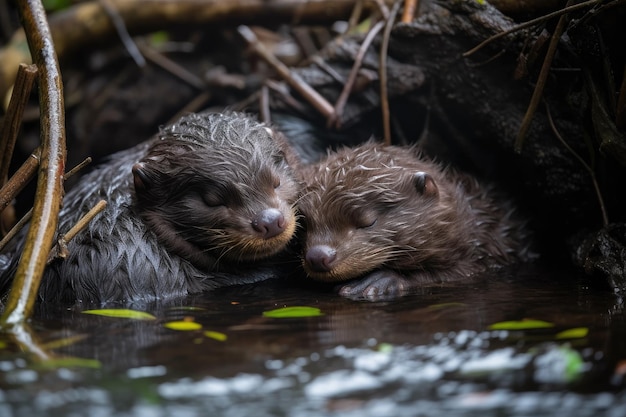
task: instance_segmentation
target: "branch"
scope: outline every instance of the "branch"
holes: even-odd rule
[[[65,160],[65,121],[62,79],[44,8],[39,0],[18,0],[17,4],[30,50],[38,69],[39,88],[42,159],[40,164],[36,195],[33,211],[33,220],[26,238],[26,243],[0,323],[4,327],[12,327],[26,320],[31,315],[48,254],[52,246],[62,199],[62,182]]]
[[[235,1],[212,0],[109,0],[131,35],[144,34],[174,26],[188,27],[191,25],[206,26],[216,22],[235,24],[285,22],[326,22],[348,18],[356,0],[257,0]],[[99,0],[94,0],[81,3],[50,16],[50,28],[58,55],[62,57],[71,52],[85,48],[93,48],[94,44],[107,40],[115,39],[115,27]],[[25,37],[23,31],[18,31],[13,36],[8,46],[0,52],[0,98],[4,97],[15,79],[15,68],[21,62],[29,62],[30,58],[22,49]],[[366,0],[366,8],[377,8],[376,1]]]

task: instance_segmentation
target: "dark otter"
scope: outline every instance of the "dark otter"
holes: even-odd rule
[[[284,252],[295,231],[296,219],[293,206],[300,190],[289,163],[294,163],[293,155],[283,136],[242,113],[191,114],[166,127],[152,140],[113,155],[109,162],[88,174],[66,195],[58,229],[63,232],[100,199],[108,201],[106,209],[89,224],[88,228],[69,243],[67,259],[55,261],[47,267],[40,291],[41,299],[53,301],[91,301],[146,300],[194,293],[226,285],[253,282],[279,275]],[[9,283],[14,267],[3,273],[2,282]]]
[[[415,149],[381,145],[370,142],[355,148],[346,148],[331,154],[325,159],[302,170],[307,186],[297,206],[303,217],[306,232],[303,253],[303,268],[312,279],[329,282],[342,282],[359,278],[341,287],[340,293],[351,298],[381,299],[399,296],[423,285],[466,278],[493,266],[528,260],[534,257],[529,248],[529,236],[522,221],[516,218],[512,205],[506,199],[498,199],[491,187],[479,184],[474,178],[420,157]]]

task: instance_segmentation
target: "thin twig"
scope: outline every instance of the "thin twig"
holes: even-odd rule
[[[39,165],[40,159],[40,148],[37,148],[16,171],[9,180],[0,190],[0,212],[4,210],[21,190],[27,185],[30,180],[35,174]]]
[[[271,119],[270,111],[269,98],[269,87],[266,85],[262,85],[259,100],[259,106],[260,120],[266,124],[270,123]]]
[[[136,44],[131,37],[126,27],[124,20],[114,5],[110,0],[98,0],[107,14],[126,49],[134,60],[138,67],[143,68],[146,64],[145,60],[138,48]]]
[[[606,227],[609,223],[607,211],[601,191],[594,171],[584,160],[581,156],[574,151],[568,144],[560,134],[554,122],[548,105],[545,104],[548,120],[553,132],[557,138],[564,146],[581,164],[590,176],[599,204],[601,212],[603,224]]]
[[[157,51],[153,48],[142,42],[137,45],[145,57],[147,59],[169,72],[198,90],[204,90],[206,87],[206,83],[203,79],[192,73],[177,63]]]
[[[7,233],[0,242],[0,252],[30,220],[32,217],[33,209],[31,208]],[[66,181],[87,165],[92,161],[92,157],[87,157],[86,159],[77,165],[69,171],[64,175],[64,180]]]
[[[391,145],[391,133],[389,109],[389,103],[387,87],[387,62],[386,64],[390,33],[400,7],[401,1],[397,0],[393,6],[389,16],[386,22],[385,30],[383,36],[380,53],[379,75],[380,83],[380,96],[384,135],[384,144]]]
[[[413,21],[415,14],[418,9],[419,5],[419,0],[405,0],[404,8],[401,20],[402,23],[409,23]]]
[[[350,73],[347,81],[335,105],[334,110],[329,118],[327,116],[327,125],[335,125],[338,129],[340,126],[340,119],[347,101],[352,89],[366,52],[375,37],[385,25],[385,21],[379,21],[372,27],[361,44],[356,56]]]
[[[7,181],[10,164],[18,134],[22,121],[24,110],[29,99],[31,91],[37,77],[37,67],[33,65],[20,64],[18,70],[11,97],[0,131],[0,186],[4,185]]]
[[[32,218],[33,209],[31,208],[7,233],[0,242],[0,251],[2,251],[5,247],[17,234]]]
[[[65,258],[68,252],[67,245],[75,236],[85,228],[94,217],[104,210],[107,204],[106,200],[101,200],[78,220],[76,224],[71,227],[65,234],[60,236],[57,240],[57,244],[51,249],[47,262],[48,264],[58,258]]]
[[[334,109],[330,103],[309,85],[305,82],[296,74],[290,71],[288,67],[280,61],[266,48],[258,40],[253,31],[245,25],[238,26],[238,31],[242,37],[246,40],[252,49],[263,59],[293,88],[299,93],[316,109],[326,118],[331,118],[334,114]]]
[[[570,6],[568,6],[562,9],[528,21],[517,25],[507,30],[492,36],[483,41],[475,47],[463,53],[462,56],[467,57],[473,54],[488,44],[494,41],[510,34],[538,24],[551,19],[554,17],[561,16],[570,12],[581,9],[594,4],[600,3],[605,0],[588,0],[588,1]]]
[[[523,143],[530,126],[532,119],[541,100],[551,66],[553,58],[556,52],[557,47],[567,22],[567,15],[561,15],[555,28],[541,69],[538,78],[535,88],[528,107],[523,119],[514,144],[514,148],[517,153],[521,153]],[[568,0],[568,4],[572,1],[573,0]]]
[[[64,174],[63,178],[65,182],[66,181],[78,172],[83,169],[92,162],[92,158],[90,157],[85,158],[85,159],[70,170]]]

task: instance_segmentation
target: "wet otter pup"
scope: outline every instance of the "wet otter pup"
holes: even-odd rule
[[[293,207],[299,191],[290,163],[294,163],[290,149],[282,135],[241,113],[211,114],[191,114],[164,128],[154,139],[113,155],[108,163],[87,174],[66,196],[60,218],[59,231],[64,232],[100,199],[108,200],[107,209],[97,217],[68,246],[69,254],[66,260],[56,260],[47,267],[40,291],[41,299],[52,301],[93,301],[148,300],[199,292],[221,286],[259,281],[279,275],[283,254],[295,231],[296,219]],[[7,286],[15,267],[3,273],[2,282]]]
[[[490,187],[482,186],[474,178],[421,158],[415,149],[381,145],[371,142],[355,148],[345,148],[302,170],[307,186],[298,204],[306,229],[302,263],[307,274],[314,279],[327,282],[352,281],[340,287],[340,294],[352,298],[384,299],[402,295],[422,285],[463,279],[494,266],[529,260],[534,257],[528,248],[530,240],[522,222],[516,218],[511,204],[505,200],[498,200]]]

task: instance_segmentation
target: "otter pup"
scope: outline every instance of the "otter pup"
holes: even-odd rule
[[[529,238],[523,222],[516,218],[512,205],[506,200],[498,199],[490,187],[479,184],[474,178],[420,157],[416,149],[382,145],[370,142],[355,148],[345,148],[329,155],[318,163],[302,169],[307,186],[297,206],[304,219],[305,233],[302,264],[308,276],[316,280],[334,283],[352,281],[340,287],[340,294],[352,298],[383,299],[399,296],[425,284],[439,283],[466,278],[494,266],[529,260],[534,257],[529,248]]]
[[[191,114],[162,129],[157,137],[128,150],[112,155],[109,162],[86,175],[65,197],[58,230],[64,232],[100,199],[105,199],[109,205],[68,245],[69,253],[65,260],[56,260],[47,267],[40,291],[41,299],[48,301],[90,301],[101,302],[157,299],[204,291],[220,286],[253,282],[278,276],[285,261],[283,255],[296,229],[295,202],[300,189],[290,165],[296,162],[285,139],[279,133],[243,114],[237,113]],[[15,267],[3,272],[2,282],[9,283]]]

